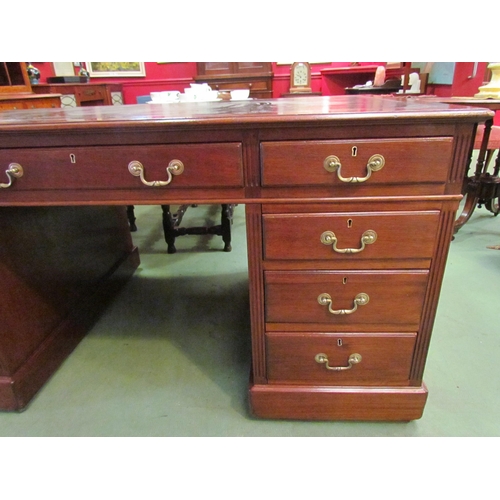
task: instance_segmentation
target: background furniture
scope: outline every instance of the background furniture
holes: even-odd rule
[[[197,64],[197,74],[195,78],[195,82],[207,82],[213,90],[220,90],[249,89],[251,98],[272,98],[272,67],[270,62],[203,62]]]
[[[473,192],[473,188],[477,189],[476,198],[477,207],[485,206],[493,215],[497,216],[500,212],[500,126],[496,126],[492,125],[488,133],[485,126],[480,126],[477,131],[474,145],[474,149],[479,150],[481,154],[478,158],[478,167],[473,179],[469,179],[467,183],[467,192]],[[486,152],[483,165],[479,165],[482,151]],[[490,171],[491,163],[494,158],[495,152],[498,154],[492,171]],[[474,182],[479,182],[480,186],[474,187]]]
[[[357,85],[363,85],[370,80],[373,82],[378,65],[350,65],[352,66],[325,68],[321,70],[324,86],[323,93],[329,95],[341,95],[346,93],[345,89],[354,87]],[[404,76],[403,92],[406,90],[408,83],[408,76],[411,71],[417,71],[411,68],[411,63],[402,63],[397,67],[386,67],[386,79],[393,78],[401,79],[401,76]]]
[[[225,245],[223,249],[226,253],[231,251],[231,225],[233,217],[234,204],[221,204],[221,222],[217,225],[190,227],[181,227],[183,217],[190,205],[184,204],[179,206],[176,212],[172,213],[170,209],[170,205],[162,205],[163,219],[162,217],[165,239],[169,254],[176,253],[175,240],[178,236],[191,235],[203,235],[207,234],[221,236]]]
[[[0,110],[36,109],[39,108],[53,108],[60,107],[60,97],[56,95],[49,95],[45,94],[43,95],[5,94],[0,94]]]
[[[373,86],[369,87],[349,87],[345,88],[345,93],[348,94],[379,94],[377,95],[386,94],[396,94],[401,87],[399,80],[389,80],[384,83],[386,84],[377,87]]]
[[[369,420],[409,420],[421,417],[427,396],[423,373],[466,165],[476,124],[492,118],[491,110],[372,96],[297,99],[233,102],[186,103],[182,121],[173,106],[160,106],[154,116],[148,115],[149,105],[52,110],[29,114],[9,110],[0,116],[0,164],[7,180],[0,190],[0,318],[0,408],[22,409],[83,335],[83,330],[102,303],[139,262],[131,241],[124,206],[133,204],[246,203],[252,367],[249,395],[252,412],[262,418]],[[139,161],[144,168],[139,176],[136,168]],[[172,168],[182,162],[183,172]],[[98,220],[98,227],[83,221]]]
[[[280,96],[283,97],[290,98],[301,97],[305,97],[318,96],[322,95],[321,92],[298,93],[291,93],[287,92],[289,93],[284,93]]]
[[[500,126],[493,126],[493,117],[482,126],[478,127],[474,141],[473,149],[480,150],[473,175],[468,175],[472,158],[472,151],[467,163],[466,173],[464,178],[463,193],[465,197],[465,205],[455,223],[455,234],[469,220],[476,207],[483,205],[496,216],[500,211]],[[474,97],[457,97],[448,98],[434,97],[422,97],[426,100],[436,100],[446,103],[486,108],[495,111],[500,110],[500,99],[482,99]],[[495,149],[497,152],[497,156],[493,171],[487,171],[494,156]]]
[[[33,85],[33,92],[43,94],[61,94],[61,105],[71,107],[109,105],[123,104],[121,89],[121,85],[117,84],[81,83],[54,83],[50,84],[41,84]]]
[[[178,236],[191,235],[203,235],[207,234],[221,236],[224,242],[224,246],[223,250],[227,252],[231,251],[231,227],[235,205],[231,204],[221,204],[221,222],[217,225],[190,227],[182,227],[181,225],[184,215],[189,207],[196,207],[197,205],[192,205],[184,204],[179,206],[175,212],[171,211],[170,205],[161,205],[162,211],[162,221],[164,232],[164,237],[167,244],[167,253],[171,254],[176,253],[175,240]],[[127,216],[129,223],[130,230],[134,232],[138,230],[136,223],[135,208],[132,204],[127,207]]]
[[[31,86],[26,69],[26,63],[16,62],[0,62],[0,92],[5,93],[5,92],[12,93],[31,93]]]
[[[487,121],[483,127],[479,128],[475,143],[475,149],[479,144],[479,137],[481,137],[479,153],[474,174],[467,177],[464,186],[464,194],[467,199],[463,210],[456,222],[455,227],[455,233],[469,220],[476,206],[484,206],[496,216],[500,211],[500,127],[493,125],[493,119]],[[462,104],[487,108],[496,111],[500,110],[500,99],[455,98],[451,98],[446,102],[458,102]],[[497,156],[493,171],[489,173],[488,168],[495,150],[497,150]]]
[[[26,63],[20,62],[0,62],[0,110],[17,109],[29,109],[40,108],[59,107],[60,103],[59,96],[45,94],[37,95],[33,93],[26,69]]]

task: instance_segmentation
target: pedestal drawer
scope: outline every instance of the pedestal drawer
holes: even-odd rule
[[[390,271],[323,271],[319,272],[297,271],[265,271],[265,317],[268,324],[277,323],[273,330],[286,329],[294,324],[308,324],[309,328],[337,331],[345,330],[354,331],[418,331],[428,278],[428,272],[424,270],[413,270],[408,272]]]
[[[19,164],[23,171],[22,177],[15,179],[10,189],[19,190],[64,189],[106,189],[135,188],[154,189],[163,187],[168,190],[177,189],[236,187],[243,186],[242,148],[240,143],[211,143],[205,144],[150,145],[91,147],[77,147],[0,150],[0,167],[4,170],[8,169],[10,164]],[[148,183],[161,182],[167,185],[146,185],[139,175],[133,175],[129,169],[131,162],[142,164],[144,181]],[[182,169],[167,168],[173,160],[182,162]]]
[[[291,334],[278,332],[266,334],[267,377],[269,383],[317,384],[322,385],[358,385],[383,386],[408,385],[409,375],[416,335],[415,333],[372,334],[344,333],[333,334],[329,333],[314,334],[310,333],[299,333]]]
[[[447,180],[451,160],[452,144],[452,137],[429,137],[427,138],[324,141],[293,141],[265,142],[261,143],[262,163],[262,183],[264,187],[279,186],[340,185],[358,184],[363,181],[370,185],[377,184],[443,183]]]
[[[263,216],[264,258],[270,260],[319,260],[355,262],[361,260],[430,259],[433,253],[440,215],[438,211],[418,212],[349,212],[355,206],[346,206],[345,213],[268,214]]]

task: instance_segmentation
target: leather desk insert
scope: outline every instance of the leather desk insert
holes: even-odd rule
[[[251,413],[262,418],[372,420],[410,420],[422,417],[427,395],[423,374],[457,207],[477,124],[491,118],[492,111],[437,103],[418,103],[378,96],[342,96],[282,99],[42,110],[29,114],[7,111],[0,118],[0,167],[5,178],[0,180],[0,257],[0,313],[5,320],[0,327],[0,409],[21,410],[74,347],[84,333],[82,317],[95,317],[102,309],[103,298],[112,296],[139,263],[128,229],[124,206],[135,204],[237,203],[246,205],[252,360],[249,394]],[[98,231],[80,221],[88,215],[101,217]],[[25,294],[31,313],[26,325],[20,312]],[[45,291],[34,270],[44,268]],[[88,270],[80,274],[74,263],[85,262]],[[58,252],[53,247],[58,240],[62,246]]]

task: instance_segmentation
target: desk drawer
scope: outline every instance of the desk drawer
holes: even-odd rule
[[[302,333],[288,334],[282,332],[266,334],[267,375],[269,383],[283,383],[333,385],[360,385],[403,386],[408,385],[409,375],[416,335],[412,333],[376,334],[342,333],[335,334],[325,333]],[[331,368],[336,367],[351,368],[339,370],[328,369],[327,365]],[[360,355],[353,358],[349,361],[351,355]]]
[[[258,80],[249,82],[247,81],[233,81],[229,82],[221,83],[210,84],[212,89],[217,90],[227,90],[244,89],[248,89],[252,91],[263,90],[269,90],[269,86],[268,81],[264,80],[260,81]]]
[[[265,142],[261,143],[262,163],[262,185],[266,187],[279,186],[348,186],[357,185],[361,182],[370,185],[426,183],[446,183],[450,166],[452,149],[452,138],[447,137],[432,138],[389,139],[326,141],[299,141]]]
[[[90,87],[84,87],[86,86],[78,87],[78,85],[75,89],[75,95],[79,101],[83,102],[90,101],[105,101],[107,98],[107,94],[105,86],[99,87],[94,86]]]
[[[19,190],[67,189],[162,189],[169,190],[187,188],[239,187],[243,185],[242,149],[240,143],[203,144],[134,146],[81,147],[0,150],[0,167],[4,172],[12,162],[21,165],[23,169],[23,176],[15,180],[10,189]],[[139,162],[144,166],[143,175],[146,182],[165,181],[171,180],[168,185],[161,187],[149,186],[143,183],[140,177],[132,175],[129,169],[130,162]],[[172,160],[180,160],[184,167],[182,173],[176,175],[168,174],[167,167]]]
[[[355,206],[346,206],[346,211],[342,213],[269,214],[263,215],[264,258],[270,260],[319,260],[357,262],[361,260],[385,260],[422,258],[430,259],[433,254],[440,215],[438,211],[392,212],[349,212]]]
[[[287,325],[298,324],[314,324],[319,328],[337,331],[348,328],[352,331],[383,331],[387,329],[399,331],[418,331],[419,324],[428,280],[428,271],[418,270],[403,272],[391,271],[265,271],[265,284],[266,322],[278,324],[274,329],[282,328],[287,329]]]

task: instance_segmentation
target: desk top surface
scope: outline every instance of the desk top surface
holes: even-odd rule
[[[474,122],[482,122],[493,116],[493,112],[486,109],[436,102],[424,102],[420,100],[381,96],[345,95],[337,96],[310,97],[299,99],[267,99],[257,100],[144,104],[120,106],[104,106],[6,111],[0,112],[0,132],[16,130],[58,130],[126,127],[139,125],[150,126],[157,124],[167,125],[174,128],[186,126],[229,125],[243,124],[256,125],[291,123],[360,121],[383,120],[424,119],[439,118],[447,120],[457,119]]]
[[[427,96],[423,95],[418,97],[419,99],[424,100],[429,102],[436,101],[448,104],[454,104],[486,108],[492,110],[500,110],[500,99],[483,98],[479,98],[470,96],[455,96],[449,97]]]

